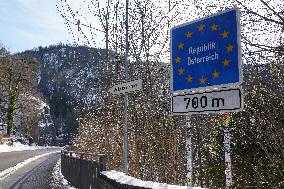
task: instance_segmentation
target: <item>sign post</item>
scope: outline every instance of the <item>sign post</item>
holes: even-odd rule
[[[232,178],[231,161],[231,152],[230,145],[231,141],[229,125],[230,121],[230,115],[225,113],[224,115],[223,113],[224,119],[224,141],[225,159],[225,168],[226,184],[226,188],[229,189],[232,187]]]
[[[123,94],[125,95],[124,102],[124,130],[123,149],[123,172],[126,174],[128,174],[128,109],[128,98],[127,94],[131,92],[136,92],[134,91],[142,90],[142,81],[141,79],[137,79],[135,80],[127,81],[117,84],[110,88],[108,92],[109,92],[114,95],[118,95]],[[126,71],[126,78],[128,78],[128,71]],[[125,60],[125,65],[127,65],[127,60]]]
[[[189,186],[188,189],[192,189],[192,127],[190,121],[190,115],[187,115],[186,118],[186,128],[187,132],[186,142],[187,158],[187,176],[186,174],[187,182],[187,186]]]
[[[128,114],[127,116],[128,110],[128,97],[127,93],[125,93],[124,104],[124,131],[123,150],[123,170],[126,175],[128,174]],[[129,0],[126,0],[126,14],[125,19],[126,19],[125,23],[126,27],[125,44],[125,80],[128,80],[128,53],[129,49],[128,34],[128,12]]]
[[[237,112],[243,110],[243,103],[242,90],[240,86],[242,82],[241,55],[240,30],[239,12],[238,8],[233,8],[218,13],[202,19],[176,26],[171,29],[171,86],[172,98],[171,109],[173,114],[182,115],[206,113]],[[224,131],[226,168],[226,187],[232,187],[232,178],[230,152],[230,140],[229,129],[225,127]],[[187,159],[187,185],[191,187],[192,164],[191,153],[191,136],[187,136],[186,141]],[[186,117],[186,127],[191,129],[189,117]]]

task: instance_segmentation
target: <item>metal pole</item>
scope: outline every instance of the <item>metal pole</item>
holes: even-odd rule
[[[109,19],[109,0],[107,2],[107,12],[105,20],[106,18],[106,37],[105,35],[106,39],[106,56],[105,54],[106,62],[106,73],[104,74],[109,74],[109,46],[108,48],[109,44],[109,21],[108,23]]]
[[[125,174],[128,174],[128,118],[127,114],[128,104],[128,98],[127,93],[125,93],[125,97],[124,102],[125,100],[124,107],[124,121],[125,119],[124,128],[124,137],[123,154],[123,170]],[[125,25],[126,29],[125,44],[125,79],[127,82],[128,78],[128,53],[129,49],[128,38],[128,8],[129,2],[130,1],[126,0],[126,10]]]
[[[187,182],[187,189],[192,189],[192,141],[191,143],[192,137],[192,127],[190,121],[191,116],[190,115],[186,115],[186,128],[187,132],[186,141],[187,160],[187,173],[186,177],[187,179],[186,184]]]
[[[231,162],[231,158],[230,141],[231,143],[230,130],[229,125],[230,119],[230,115],[226,113],[224,115],[224,140],[225,158],[225,166],[226,184],[226,188],[229,189],[232,187],[232,177]]]
[[[81,131],[81,125],[80,127],[81,123],[81,119],[80,114],[79,112],[78,125],[78,134],[80,137]]]

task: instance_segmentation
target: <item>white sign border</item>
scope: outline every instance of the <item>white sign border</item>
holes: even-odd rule
[[[236,112],[241,112],[244,108],[244,104],[243,91],[241,87],[236,87],[234,88],[230,88],[214,90],[202,92],[187,93],[177,94],[172,94],[171,97],[171,113],[174,115],[187,115],[200,114],[204,114],[215,113],[213,114],[219,113]],[[173,112],[173,97],[176,96],[182,96],[191,95],[200,94],[216,92],[226,91],[230,91],[231,90],[239,90],[240,100],[240,107],[237,109],[229,110],[225,109],[213,110],[195,111],[187,112],[181,112],[177,113]]]
[[[238,7],[234,7],[234,8],[223,10],[225,11],[221,11],[203,18],[198,19],[193,21],[184,23],[180,25],[175,26],[170,29],[170,64],[171,68],[170,79],[170,92],[173,93],[177,94],[185,92],[196,91],[205,90],[215,88],[229,88],[233,86],[240,85],[243,83],[242,61],[241,54],[242,56],[241,47],[241,40],[240,21],[240,11]],[[173,91],[173,76],[172,48],[172,30],[173,30],[180,27],[198,22],[218,15],[222,14],[234,10],[236,11],[237,34],[238,54],[238,58],[239,78],[239,82],[231,83],[220,85],[204,86],[206,87],[192,88],[188,89],[180,90]]]

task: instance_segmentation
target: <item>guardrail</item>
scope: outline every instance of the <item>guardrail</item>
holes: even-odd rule
[[[147,189],[144,187],[133,186],[129,185],[120,183],[115,180],[113,180],[102,174],[100,172],[106,170],[106,155],[98,155],[90,153],[78,152],[72,150],[74,150],[71,146],[61,151],[61,172],[66,179],[75,187],[81,189]]]
[[[72,151],[62,150],[61,153],[61,171],[65,178],[74,186],[81,189],[88,189],[93,188],[98,189],[103,188],[103,184],[101,179],[99,179],[99,173],[106,170],[106,155],[97,155],[89,153],[78,152]],[[91,160],[87,160],[86,158],[90,159]]]

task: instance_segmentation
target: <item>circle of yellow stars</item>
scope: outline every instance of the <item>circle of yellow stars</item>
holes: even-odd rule
[[[229,53],[233,52],[235,46],[231,44],[227,44],[226,48],[226,52]],[[228,37],[230,33],[227,31],[225,30],[220,33],[221,38],[224,40]],[[219,78],[221,73],[216,70],[214,70],[212,74],[212,78],[215,79]],[[203,75],[198,79],[200,84],[206,85],[206,82],[207,78]],[[198,31],[203,32],[206,30],[206,26],[203,24],[199,24],[197,27]],[[208,28],[213,32],[219,31],[218,30],[218,26],[217,24],[213,24]],[[223,67],[229,67],[230,65],[230,60],[228,59],[226,59],[221,62],[223,65]],[[185,34],[186,38],[186,39],[190,40],[194,34],[192,31],[189,31]],[[185,74],[185,70],[182,66],[178,69],[178,73],[180,76]],[[186,78],[186,80],[188,83],[192,83],[194,80],[194,78],[190,75],[189,74]],[[184,48],[184,44],[180,42],[178,45],[178,49],[181,50],[185,49]],[[176,64],[181,63],[182,60],[181,57],[176,57],[175,60]]]

